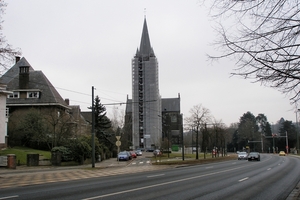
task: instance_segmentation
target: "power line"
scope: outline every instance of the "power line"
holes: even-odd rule
[[[42,85],[51,87],[57,90],[62,90],[78,94],[91,97],[93,95],[86,93],[80,92],[68,89],[59,87],[54,87],[50,81],[49,80],[50,84],[43,84],[39,82],[35,81],[29,80],[30,83]],[[7,77],[12,79],[16,79],[20,76],[9,76],[4,74],[4,75],[1,76],[3,77]],[[114,99],[104,98],[106,97],[101,97],[99,96],[100,99],[112,101],[118,101]],[[72,101],[86,104],[90,104],[90,102],[88,103],[89,102],[84,102],[71,99]],[[52,97],[50,96],[48,95],[48,97]],[[46,75],[45,77],[47,78]],[[10,82],[12,81],[11,79]],[[61,96],[60,93],[59,95]],[[118,104],[117,102],[116,104]]]

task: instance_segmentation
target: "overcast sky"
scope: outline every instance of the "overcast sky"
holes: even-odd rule
[[[94,94],[101,98],[101,104],[125,102],[128,94],[131,99],[131,60],[140,44],[143,22],[146,15],[150,41],[159,63],[159,85],[162,98],[176,98],[180,92],[181,100],[181,111],[185,117],[190,116],[189,110],[195,105],[200,104],[209,109],[215,118],[222,121],[227,125],[238,121],[243,114],[250,110],[256,117],[260,112],[266,115],[270,123],[275,123],[282,117],[286,120],[295,121],[295,106],[290,105],[289,98],[277,91],[238,77],[229,77],[235,66],[233,61],[223,60],[214,64],[208,61],[206,54],[212,54],[217,50],[211,45],[218,36],[212,29],[213,23],[208,16],[208,9],[199,5],[196,0],[132,0],[128,1],[120,0],[15,0],[5,0],[8,4],[4,15],[3,32],[9,44],[21,48],[23,55],[35,70],[41,70],[56,88],[63,98],[69,98],[72,105],[80,105],[82,111],[87,111],[92,101],[91,94],[93,85],[96,89]],[[107,105],[108,117],[112,116],[113,106]],[[116,108],[120,111],[125,110],[125,105],[117,105]]]

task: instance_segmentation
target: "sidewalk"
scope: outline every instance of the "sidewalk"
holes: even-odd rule
[[[14,169],[0,168],[0,188],[8,188],[40,184],[54,182],[77,180],[89,178],[96,178],[114,175],[123,174],[151,171],[168,168],[171,166],[159,166],[153,165],[149,163],[143,165],[139,165],[138,160],[140,159],[136,159],[129,161],[120,161],[118,162],[116,158],[110,158],[112,159],[105,160],[101,162],[95,163],[95,167],[93,169],[92,164],[73,166],[35,166],[31,167],[23,166],[18,166]],[[131,165],[135,162],[138,162],[134,165]],[[131,168],[134,167],[134,170]]]
[[[54,166],[50,165],[44,166],[25,166],[27,165],[16,166],[16,169],[9,169],[6,167],[0,167],[0,178],[4,176],[8,176],[24,174],[36,173],[51,172],[58,172],[76,170],[81,170],[88,169],[86,170],[96,169],[94,170],[101,169],[109,169],[111,170],[119,168],[123,168],[131,164],[134,160],[128,161],[117,161],[117,158],[109,158],[111,159],[107,159],[100,162],[96,162],[94,168],[92,167],[92,163],[88,164],[71,166]],[[138,156],[138,158],[145,158],[145,157],[149,158],[153,156],[153,153],[149,152],[143,152],[143,156]],[[151,162],[150,165],[152,165]],[[134,159],[137,160],[139,159]]]
[[[66,170],[85,169],[92,169],[92,164],[83,164],[85,165],[65,166],[54,166],[48,165],[50,166],[25,166],[27,165],[16,166],[16,169],[9,169],[5,167],[0,167],[0,177],[4,175],[9,175],[25,173],[35,173],[51,171],[62,171]],[[104,160],[100,162],[96,162],[95,164],[95,168],[101,169],[110,168],[124,167],[130,163],[126,162],[119,162],[114,158],[109,158],[111,159]]]

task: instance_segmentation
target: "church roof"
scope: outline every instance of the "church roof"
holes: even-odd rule
[[[180,98],[162,98],[161,101],[162,107],[162,111],[173,112],[180,112]]]
[[[144,55],[154,55],[154,52],[151,46],[148,30],[146,19],[145,17],[144,22],[142,33],[141,41],[140,45],[139,54]]]
[[[180,99],[179,97],[177,98],[162,98],[161,101],[161,107],[163,112],[180,112]],[[127,99],[126,106],[125,114],[126,113],[131,113],[132,111],[132,99]]]

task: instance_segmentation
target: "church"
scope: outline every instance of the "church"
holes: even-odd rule
[[[127,101],[125,115],[125,126],[124,130],[128,136],[128,140],[132,142],[131,147],[134,149],[139,149],[152,150],[157,148],[164,149],[170,149],[175,150],[182,145],[182,133],[183,129],[182,116],[180,112],[180,93],[177,98],[161,98],[159,91],[159,74],[158,61],[150,42],[146,18],[145,17],[142,32],[140,46],[137,50],[132,60],[132,100],[127,97]]]

